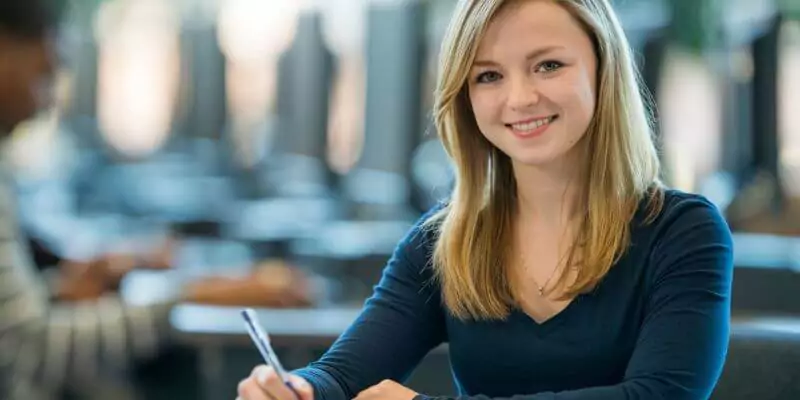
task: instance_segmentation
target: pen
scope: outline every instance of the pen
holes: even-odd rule
[[[290,381],[289,376],[283,367],[271,346],[269,337],[265,331],[261,328],[254,310],[250,308],[246,308],[240,312],[245,322],[245,325],[250,336],[260,353],[266,364],[272,366],[281,381],[294,393],[295,397],[299,399],[299,396]]]

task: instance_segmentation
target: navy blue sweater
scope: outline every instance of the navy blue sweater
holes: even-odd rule
[[[564,311],[540,325],[518,309],[505,320],[488,322],[463,321],[455,318],[442,305],[440,289],[431,279],[430,259],[434,235],[415,226],[396,248],[372,297],[368,299],[361,315],[320,360],[296,372],[314,386],[317,400],[346,400],[386,378],[402,382],[432,348],[447,342],[460,399],[589,400],[635,399],[648,400],[695,400],[708,398],[722,370],[729,337],[733,242],[728,226],[715,206],[700,196],[670,190],[666,192],[664,210],[654,222],[645,226],[643,207],[632,221],[632,245],[594,291],[576,298]],[[422,400],[437,394],[433,393],[419,396]]]

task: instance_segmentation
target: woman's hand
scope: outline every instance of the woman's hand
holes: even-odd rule
[[[419,394],[412,390],[396,382],[389,380],[384,380],[378,384],[366,389],[357,395],[354,400],[412,400]]]
[[[272,367],[261,365],[254,369],[249,377],[241,381],[238,386],[238,395],[237,400],[314,400],[313,387],[302,378],[291,374],[289,378],[295,393],[282,382]]]

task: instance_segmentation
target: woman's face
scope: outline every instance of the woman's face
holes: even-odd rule
[[[469,97],[478,127],[487,140],[511,158],[513,165],[546,166],[565,159],[584,135],[593,115],[595,107],[597,61],[592,41],[577,20],[566,10],[553,2],[544,0],[529,0],[513,4],[501,10],[490,24],[478,47],[476,58],[468,78]]]

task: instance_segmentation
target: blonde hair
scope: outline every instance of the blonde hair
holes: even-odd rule
[[[477,47],[488,25],[501,8],[514,0],[460,0],[448,28],[441,49],[434,109],[435,126],[442,142],[456,169],[455,185],[448,204],[426,222],[426,227],[437,226],[437,239],[433,256],[434,275],[441,285],[444,304],[454,316],[463,319],[504,319],[516,303],[508,266],[513,245],[513,217],[516,206],[516,187],[510,159],[487,141],[479,131],[470,107],[467,91],[467,78],[476,54]],[[582,199],[586,212],[581,221],[581,228],[570,251],[567,265],[580,264],[569,284],[565,273],[555,283],[563,289],[563,298],[569,298],[593,290],[630,245],[630,224],[642,200],[649,199],[649,220],[657,215],[664,199],[659,179],[660,165],[652,137],[652,120],[645,103],[649,98],[644,91],[626,37],[608,0],[552,0],[568,11],[583,27],[594,43],[597,60],[597,99],[595,113],[585,135],[588,161],[583,177],[585,186]]]

